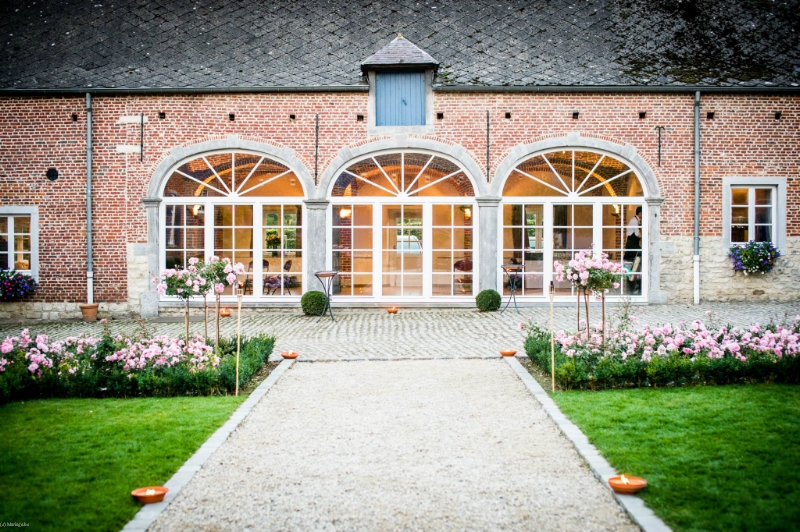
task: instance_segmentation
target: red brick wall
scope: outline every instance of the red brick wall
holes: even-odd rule
[[[95,300],[118,303],[127,299],[126,243],[146,242],[146,220],[142,203],[152,174],[169,149],[231,134],[293,149],[314,175],[314,116],[320,114],[319,175],[323,173],[340,148],[366,143],[368,118],[357,122],[356,114],[367,115],[367,93],[301,94],[94,97],[94,240]],[[610,95],[570,94],[488,94],[434,93],[434,112],[444,112],[444,119],[435,121],[435,139],[464,146],[482,169],[486,167],[486,111],[491,112],[491,174],[513,146],[547,137],[576,132],[634,146],[655,172],[665,201],[662,211],[661,234],[691,236],[693,224],[693,94]],[[40,209],[40,290],[37,301],[83,301],[85,297],[85,98],[0,98],[4,118],[0,126],[0,205],[38,205]],[[703,236],[721,236],[721,178],[727,176],[789,177],[788,235],[800,235],[800,185],[795,177],[800,173],[799,97],[786,97],[703,95],[701,116],[703,163]],[[144,156],[117,153],[116,145],[139,145],[139,124],[116,125],[119,117],[145,114]],[[662,139],[662,166],[657,167],[657,125],[666,126]],[[61,177],[53,184],[43,177],[47,167],[58,167]],[[706,111],[716,112],[714,121],[706,120]],[[780,120],[773,119],[776,109],[784,113]],[[647,111],[647,118],[639,119],[639,111]],[[167,113],[164,121],[158,118],[159,111]],[[576,121],[572,118],[573,110],[581,113]],[[70,114],[77,113],[78,121],[73,123]]]

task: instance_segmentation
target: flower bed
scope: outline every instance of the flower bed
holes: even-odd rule
[[[236,340],[220,339],[220,348],[216,351],[202,336],[196,335],[188,342],[163,336],[148,337],[143,334],[134,337],[114,336],[106,329],[100,338],[80,336],[52,342],[46,335],[31,337],[25,328],[18,337],[7,337],[0,345],[0,403],[20,399],[50,397],[112,397],[206,395],[221,395],[232,393],[235,388]],[[244,385],[265,363],[274,346],[274,338],[262,335],[242,339],[240,357],[239,386]]]
[[[698,319],[688,325],[682,322],[676,326],[634,328],[635,318],[627,318],[619,329],[607,329],[604,344],[601,330],[596,326],[573,335],[558,331],[555,338],[556,379],[561,387],[567,389],[598,389],[649,386],[658,387],[703,384],[723,384],[741,382],[800,382],[800,315],[791,324],[783,326],[752,326],[748,328],[722,327],[708,327]],[[546,372],[550,374],[550,332],[540,327],[528,325],[525,345],[528,356]]]

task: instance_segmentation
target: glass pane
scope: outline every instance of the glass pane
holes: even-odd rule
[[[421,296],[422,294],[423,279],[422,275],[403,275],[403,296]]]
[[[623,206],[616,204],[609,205],[602,205],[602,222],[604,226],[619,226],[621,223],[621,213],[623,209]]]
[[[302,249],[302,229],[298,228],[284,229],[284,249],[292,250],[295,249]]]
[[[525,175],[517,171],[512,171],[505,183],[503,192],[503,196],[520,197],[531,196],[535,197],[546,196],[562,196],[567,194],[563,187],[547,168],[547,174],[537,174],[533,176]],[[556,181],[555,185],[551,181]],[[540,179],[533,179],[537,177]]]
[[[748,200],[749,189],[745,188],[732,188],[731,191],[732,205],[748,205],[749,201]]]
[[[772,205],[771,197],[772,199],[772,189],[755,189],[755,201],[756,205]]]
[[[543,295],[543,275],[530,274],[526,273],[523,276],[523,290],[521,294],[529,296],[539,296]]]
[[[642,286],[641,288],[642,280],[642,276],[638,274],[625,275],[626,279],[622,287],[622,293],[629,295],[641,295],[642,291]]]
[[[370,251],[358,251],[353,253],[353,271],[358,272],[372,272],[373,268],[373,253]]]
[[[221,190],[226,191],[232,190],[232,153],[223,153],[222,154],[208,155],[206,158],[217,174],[217,181],[210,183]],[[220,184],[220,180],[224,183],[224,187]]]
[[[749,241],[749,225],[731,225],[731,233],[730,237],[732,243],[745,243]]]
[[[731,224],[748,224],[748,207],[733,207],[732,211]]]
[[[384,227],[401,226],[402,224],[402,213],[401,206],[397,205],[385,205],[381,208],[383,209],[382,220],[382,224]]]
[[[0,269],[9,269],[8,262],[8,254],[6,253],[0,253]]]
[[[284,225],[291,226],[302,226],[302,207],[299,205],[284,205]]]
[[[30,270],[30,253],[14,253],[14,269],[19,270]]]
[[[526,233],[527,238],[524,244],[529,249],[542,249],[543,244],[542,240],[543,236],[543,229],[541,228],[534,227],[526,229]]]
[[[233,249],[233,230],[229,228],[225,229],[219,228],[214,228],[214,245],[215,249],[219,250],[226,249]],[[218,255],[218,253],[214,253]]]
[[[353,295],[360,296],[367,296],[372,295],[372,274],[368,275],[353,275]]]
[[[571,240],[569,239],[569,235],[570,231],[565,228],[553,228],[553,241],[554,249],[568,249],[571,245]]]
[[[525,226],[534,226],[539,227],[543,226],[543,213],[544,205],[526,205],[525,208]]]
[[[252,188],[253,179],[249,180],[244,190],[239,194],[244,197],[302,197],[304,193],[302,186],[294,173],[289,173],[276,178],[266,182],[262,185]]]
[[[755,207],[755,223],[760,224],[772,224],[772,207]]]
[[[182,269],[184,264],[184,253],[181,251],[166,251],[166,269]]]
[[[523,232],[522,228],[503,228],[503,249],[522,249],[522,238]]]
[[[452,229],[448,228],[435,228],[432,230],[433,246],[434,249],[450,249],[452,246]]]
[[[452,215],[453,205],[432,205],[433,219],[432,226],[449,226],[453,224],[453,219]]]
[[[402,286],[401,281],[401,276],[398,274],[384,274],[382,277],[382,287],[383,295],[388,296],[393,296],[400,295]]]
[[[332,228],[332,250],[343,249],[350,249],[352,246],[352,229],[348,228]]]
[[[434,274],[432,277],[432,292],[434,296],[448,296],[452,294],[453,277],[449,274]]]
[[[547,153],[546,155],[553,168],[546,162],[542,155],[534,157],[520,164],[512,174],[527,179],[532,183],[527,186],[543,192],[535,195],[557,196],[569,192],[565,185],[569,188],[571,181],[571,152]],[[505,188],[509,188],[508,181]],[[504,196],[508,194],[504,190]],[[554,168],[558,174],[554,173]]]
[[[263,222],[264,226],[277,226],[280,224],[281,214],[281,206],[277,205],[268,205],[263,207],[262,214],[263,212]]]
[[[593,205],[574,205],[574,213],[573,224],[576,226],[593,226]]]
[[[515,225],[517,226],[522,225],[522,205],[503,205],[503,225],[508,226]]]
[[[182,249],[184,246],[184,229],[180,228],[166,228],[166,249]]]
[[[420,253],[417,254],[406,252],[402,254],[403,258],[403,268],[404,272],[422,272],[422,254]]]
[[[0,216],[0,234],[4,233],[8,233],[8,217],[2,216]]]
[[[355,205],[353,208],[353,224],[360,226],[372,226],[373,222],[372,217],[372,205]]]
[[[382,254],[382,270],[385,272],[399,272],[401,269],[401,254],[394,250],[389,251],[384,251]]]
[[[353,249],[372,249],[373,244],[372,240],[372,236],[373,232],[372,228],[357,228],[353,230],[353,238],[352,245]]]
[[[453,260],[451,251],[432,251],[433,261],[433,271],[438,272],[451,272],[453,268],[454,261]]]
[[[603,228],[602,232],[603,236],[602,245],[603,249],[621,249],[624,242],[622,236],[622,232],[621,228]]]
[[[454,249],[472,249],[472,234],[473,230],[470,228],[456,228],[454,230],[453,241],[453,245]]]
[[[184,247],[188,249],[202,249],[205,247],[204,234],[204,229],[200,228],[193,228],[191,229],[185,229],[185,235],[186,239]]]
[[[543,272],[544,264],[544,257],[542,252],[526,252],[525,255],[525,265],[524,272]]]
[[[589,228],[576,228],[574,231],[574,249],[591,249],[593,242],[593,229]]]
[[[772,225],[757,225],[755,228],[755,240],[761,242],[767,242],[772,241]]]
[[[253,245],[252,228],[242,229],[244,228],[237,228],[234,235],[235,239],[235,248],[240,249],[252,249]]]
[[[233,205],[216,205],[214,208],[214,221],[215,225],[220,226],[229,226],[233,225]]]
[[[334,226],[349,226],[353,224],[353,205],[341,205],[343,206],[334,205],[332,209],[332,222]]]
[[[468,296],[472,295],[473,291],[473,276],[469,274],[459,274],[454,277],[453,282],[453,294],[457,296]]]
[[[333,269],[342,272],[348,272],[352,271],[352,252],[346,251],[337,252],[332,252],[332,265]]]
[[[275,228],[268,228],[263,230],[264,246],[265,249],[281,249],[281,233],[279,229]],[[219,230],[215,230],[215,234]]]
[[[30,217],[24,216],[14,216],[14,230],[15,234],[30,234]]]
[[[165,226],[182,226],[185,219],[184,212],[185,208],[183,205],[167,205],[166,207]]]

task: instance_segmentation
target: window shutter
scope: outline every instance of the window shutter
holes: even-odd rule
[[[396,73],[376,73],[376,126],[396,126],[425,125],[425,76],[423,72],[400,72]]]

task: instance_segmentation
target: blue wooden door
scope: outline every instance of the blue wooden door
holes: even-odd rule
[[[399,72],[397,73],[377,73],[376,78],[376,126],[382,126],[425,125],[425,84],[423,72]]]

